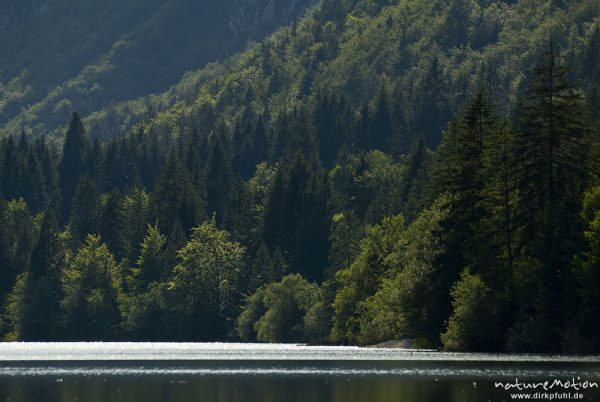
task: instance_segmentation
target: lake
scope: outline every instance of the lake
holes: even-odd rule
[[[173,402],[204,401],[227,402],[274,402],[295,401],[318,402],[405,402],[416,401],[433,402],[450,401],[471,402],[512,400],[516,398],[535,400],[575,400],[600,401],[600,357],[586,357],[444,353],[434,351],[345,347],[324,347],[299,345],[159,343],[2,343],[0,347],[0,401],[43,402],[84,401],[145,402],[166,401]]]

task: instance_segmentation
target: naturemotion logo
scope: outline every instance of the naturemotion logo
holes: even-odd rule
[[[573,378],[565,380],[561,379],[555,379],[539,381],[522,381],[517,378],[513,381],[505,382],[495,382],[495,388],[499,388],[508,391],[522,391],[519,393],[514,393],[510,395],[511,399],[516,400],[524,399],[543,400],[582,400],[584,395],[578,392],[593,389],[598,389],[599,386],[597,382],[586,380],[582,380],[580,376],[577,379]],[[535,393],[529,393],[529,391],[535,391]],[[560,390],[562,392],[554,392]]]

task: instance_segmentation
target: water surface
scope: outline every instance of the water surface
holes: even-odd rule
[[[566,381],[582,384],[586,381],[600,383],[600,357],[442,353],[433,351],[344,347],[322,347],[294,345],[161,343],[0,343],[0,401],[59,401],[172,402],[205,401],[229,402],[290,401],[322,402],[463,401],[509,401],[516,390],[506,390],[496,386],[496,382],[537,384],[558,379],[564,383],[545,392],[555,394],[554,400],[576,400],[600,401],[599,388],[576,389],[564,386]],[[572,399],[576,393],[584,399]],[[556,398],[568,395],[570,399]]]

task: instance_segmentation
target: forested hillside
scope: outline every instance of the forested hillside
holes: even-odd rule
[[[588,54],[588,50],[597,47],[593,41],[600,5],[590,0],[565,2],[561,8],[549,1],[522,1],[516,2],[490,1],[473,2],[464,0],[459,2],[435,1],[400,1],[388,6],[386,1],[345,1],[325,3],[327,9],[309,15],[300,22],[284,29],[243,54],[226,62],[189,74],[167,92],[116,105],[93,114],[86,120],[91,136],[105,138],[137,128],[141,123],[162,133],[170,133],[194,125],[207,132],[213,129],[216,122],[223,120],[230,127],[247,112],[264,115],[274,128],[280,116],[298,107],[314,103],[317,96],[327,93],[342,95],[355,112],[368,107],[370,113],[383,87],[397,117],[397,147],[406,150],[415,136],[423,132],[429,147],[436,147],[447,122],[463,108],[467,99],[483,85],[503,114],[514,112],[518,99],[530,82],[534,67],[553,38],[564,62],[572,68],[571,79],[584,79],[589,100],[597,111],[598,80],[593,78],[596,53]]]
[[[211,0],[144,0],[83,2],[70,0],[5,0],[0,5],[0,127],[0,137],[23,128],[28,134],[41,135],[63,126],[74,108],[85,114],[100,110],[115,103],[166,90],[188,70],[195,70],[211,62],[222,60],[242,50],[249,41],[261,39],[281,25],[289,23],[299,17],[312,0],[258,0],[250,1],[228,0],[219,1]]]
[[[82,119],[77,112],[64,121],[64,141],[45,136],[46,128],[4,126],[11,132],[0,144],[1,225],[0,234],[0,296],[4,301],[1,328],[5,340],[231,340],[371,344],[390,339],[412,339],[417,346],[476,351],[599,352],[600,328],[594,319],[600,306],[600,4],[594,0],[568,1],[374,1],[324,0],[300,19],[236,56],[189,74],[167,92],[109,106]]]

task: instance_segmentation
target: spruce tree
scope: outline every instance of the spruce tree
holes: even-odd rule
[[[36,213],[40,211],[44,208],[46,200],[46,185],[43,174],[42,167],[34,150],[33,147],[28,147],[26,155],[25,169],[22,182],[23,192],[23,196],[33,212]]]
[[[62,155],[59,167],[59,180],[61,191],[62,204],[60,217],[63,223],[69,218],[71,210],[72,200],[81,175],[84,170],[84,159],[89,145],[84,128],[79,115],[77,112],[73,112],[72,118],[65,138]]]
[[[12,135],[2,141],[1,147],[2,155],[2,169],[0,172],[0,183],[3,196],[5,200],[11,200],[17,197],[17,193],[16,188],[18,184],[17,181],[17,153]]]
[[[432,329],[436,327],[440,332],[450,313],[449,293],[454,283],[465,268],[469,268],[476,274],[490,269],[488,262],[496,256],[480,244],[479,232],[485,213],[483,204],[485,182],[484,173],[484,143],[495,126],[491,106],[484,94],[480,92],[467,107],[459,119],[450,123],[444,135],[439,151],[439,164],[436,176],[436,184],[442,193],[448,193],[447,216],[440,223],[441,230],[438,234],[442,248],[436,258],[436,262],[441,274],[432,287],[440,307],[431,318]]]
[[[278,248],[282,250],[289,264],[290,273],[299,273],[310,281],[322,280],[327,263],[328,245],[327,194],[326,177],[318,161],[318,157],[314,154],[307,160],[302,153],[298,153],[281,164],[270,192],[265,209],[263,238],[272,251]]]
[[[85,340],[89,341],[93,340],[102,341],[111,340],[117,338],[120,315],[117,301],[121,290],[118,278],[118,266],[108,248],[97,235],[89,235],[86,239],[84,244],[77,252],[70,262],[69,266],[63,270],[61,281],[64,294],[61,304],[64,320],[66,340],[78,341]]]
[[[581,63],[581,68],[583,75],[587,78],[586,97],[593,117],[598,123],[600,120],[600,24],[596,23],[591,35],[590,36],[588,45],[583,53]]]
[[[146,286],[152,282],[158,282],[165,279],[169,273],[169,270],[166,249],[167,241],[167,237],[161,234],[157,226],[148,225],[147,233],[140,245],[140,254],[136,262],[135,276],[139,283],[141,289],[144,290]]]
[[[181,225],[184,234],[187,232],[202,219],[204,212],[203,204],[198,193],[192,183],[189,173],[181,161],[177,159],[174,153],[171,153],[167,162],[162,171],[152,196],[152,206],[154,219],[163,233],[172,233],[176,220]]]
[[[513,347],[531,350],[550,351],[557,350],[561,342],[565,302],[565,285],[572,282],[571,262],[573,257],[582,247],[582,220],[578,213],[581,209],[581,197],[585,183],[585,166],[588,147],[586,105],[581,91],[570,84],[567,79],[568,68],[560,66],[558,56],[551,41],[543,63],[536,68],[534,80],[523,101],[516,138],[516,161],[514,169],[519,197],[515,220],[519,233],[519,248],[522,254],[524,268],[538,266],[521,286],[520,312],[519,319],[513,332]]]
[[[428,186],[428,180],[431,174],[432,156],[432,152],[427,149],[423,136],[420,136],[415,139],[410,148],[406,161],[406,168],[403,179],[403,183],[400,192],[400,202],[402,206],[403,213],[407,221],[411,221],[416,215],[426,204],[428,196],[430,196]]]
[[[97,233],[101,209],[100,206],[100,196],[95,183],[88,175],[84,175],[80,179],[73,197],[71,212],[69,221],[69,225],[73,241],[75,247],[81,245],[88,235]]]
[[[144,191],[136,187],[124,199],[119,209],[118,218],[118,224],[119,254],[127,261],[131,262],[135,261],[139,250],[139,246],[143,239],[146,233],[149,220],[150,210],[150,196]]]
[[[39,235],[35,246],[32,251],[29,268],[25,281],[24,291],[20,296],[20,315],[17,320],[18,332],[18,339],[22,341],[46,341],[57,338],[60,334],[60,308],[59,303],[61,298],[60,275],[62,255],[62,247],[58,237],[57,224],[53,211],[46,210],[43,216]]]
[[[392,142],[393,132],[393,124],[391,112],[388,103],[388,97],[385,88],[382,86],[376,99],[373,114],[371,117],[369,127],[369,144],[368,149],[371,150],[375,149],[386,152],[389,150]]]
[[[4,298],[5,294],[9,291],[15,282],[16,276],[26,271],[29,266],[30,254],[35,240],[37,236],[38,227],[35,220],[31,216],[27,205],[23,199],[8,201],[2,210],[3,214],[0,218],[1,223],[0,228],[0,255],[4,256],[4,262],[0,267],[0,301]]]
[[[205,173],[206,197],[206,210],[209,215],[216,214],[217,224],[221,223],[224,217],[229,198],[233,179],[232,174],[230,156],[223,137],[215,138],[210,148]]]
[[[98,223],[98,233],[109,248],[117,258],[121,257],[119,244],[120,230],[119,222],[120,200],[119,195],[114,191],[104,196],[100,207]]]

